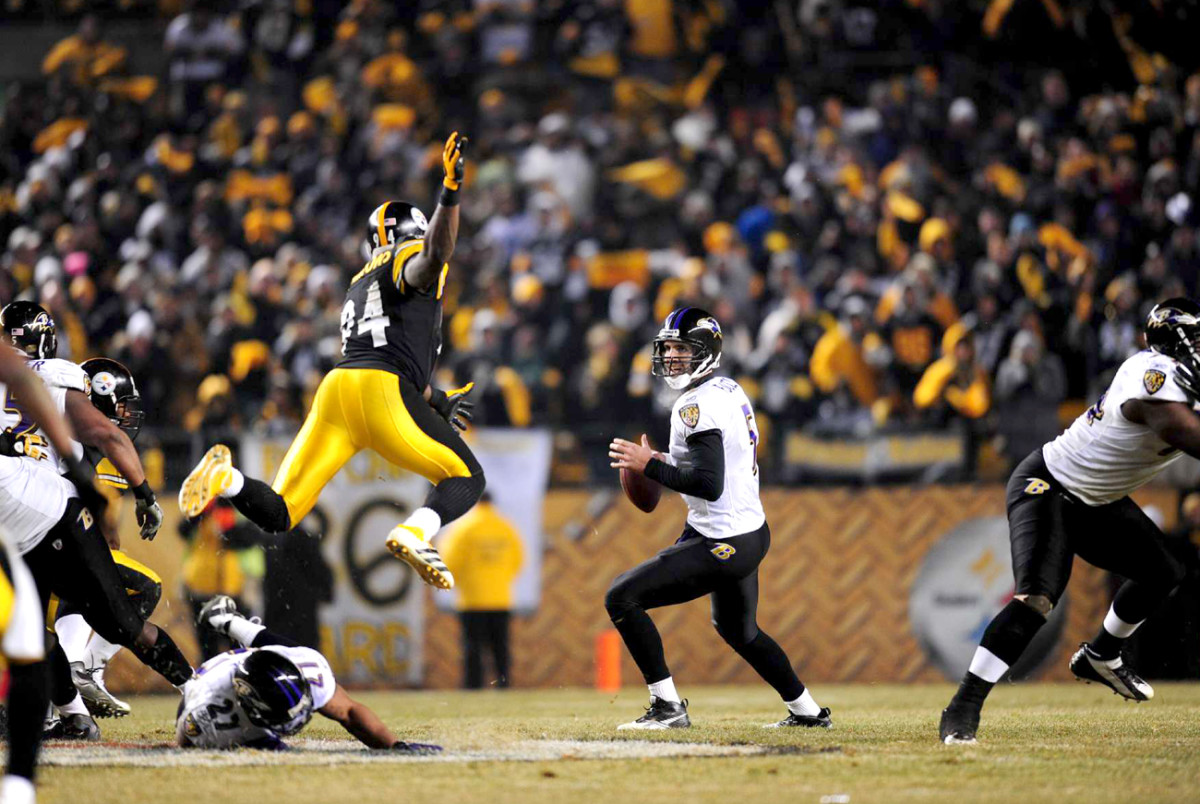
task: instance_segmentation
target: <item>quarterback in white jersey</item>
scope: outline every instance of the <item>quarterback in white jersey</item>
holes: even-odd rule
[[[683,393],[673,407],[669,455],[654,453],[644,435],[640,444],[616,438],[608,451],[614,468],[640,473],[683,496],[689,509],[686,525],[676,544],[613,580],[604,605],[647,682],[651,702],[646,714],[620,729],[661,729],[690,727],[687,703],[681,700],[665,660],[661,638],[646,610],[711,595],[714,624],[719,635],[778,692],[788,708],[788,716],[771,727],[831,727],[830,710],[819,707],[797,677],[783,649],[757,626],[758,568],[770,546],[770,534],[760,499],[757,458],[758,430],[750,401],[736,381],[711,374],[721,361],[722,331],[714,316],[696,307],[672,311],[653,343],[652,372]]]
[[[424,754],[442,750],[438,746],[399,741],[371,709],[353,699],[337,684],[328,661],[318,651],[300,645],[239,614],[232,598],[219,595],[207,602],[198,615],[198,625],[225,634],[244,647],[224,653],[205,662],[183,689],[184,699],[177,714],[176,731],[179,746],[192,748],[225,749],[243,747],[278,750],[288,747],[280,738],[298,733],[310,721],[313,710],[337,722],[369,748]]]
[[[1172,298],[1153,307],[1144,329],[1149,348],[1130,357],[1119,368],[1107,391],[1061,435],[1027,457],[1014,471],[1006,490],[1015,583],[1014,599],[989,623],[961,686],[941,717],[940,738],[945,743],[974,743],[982,707],[988,693],[1020,657],[1065,591],[1075,556],[1125,578],[1096,637],[1081,646],[1070,661],[1070,670],[1081,680],[1103,684],[1125,698],[1141,702],[1153,698],[1154,690],[1125,663],[1121,654],[1124,643],[1182,580],[1185,570],[1165,546],[1162,532],[1128,496],[1185,453],[1200,458],[1200,418],[1195,413],[1200,395],[1200,306],[1188,298]]]

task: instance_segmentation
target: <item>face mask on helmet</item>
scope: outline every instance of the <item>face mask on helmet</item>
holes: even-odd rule
[[[670,313],[652,346],[651,375],[663,377],[670,389],[681,390],[715,370],[720,364],[722,334],[719,326],[714,318],[698,308],[683,308]],[[682,344],[691,351],[686,353],[679,349]]]
[[[258,651],[247,657],[235,672],[232,684],[239,704],[252,724],[273,731],[282,736],[296,734],[311,720],[314,703],[308,681],[293,663],[281,655],[270,651]]]
[[[89,398],[94,406],[128,435],[131,440],[135,440],[140,432],[144,417],[140,396],[131,373],[121,362],[105,358],[93,358],[82,363],[81,367],[87,374],[90,381]]]
[[[0,326],[6,339],[18,350],[31,359],[52,359],[57,355],[56,325],[48,313],[38,304],[27,301],[15,301],[0,310]]]
[[[1167,300],[1156,305],[1149,314],[1145,330],[1147,345],[1153,350],[1195,367],[1200,367],[1200,305],[1190,299],[1180,297]]]

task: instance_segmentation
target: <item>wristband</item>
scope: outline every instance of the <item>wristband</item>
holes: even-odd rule
[[[155,495],[147,480],[144,480],[142,484],[132,489],[134,496],[147,503],[151,503],[155,501]]]
[[[440,194],[439,205],[445,207],[453,207],[458,205],[459,201],[459,190],[446,187],[444,183]]]

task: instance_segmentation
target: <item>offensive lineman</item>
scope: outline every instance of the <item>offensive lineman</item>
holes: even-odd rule
[[[329,663],[320,652],[300,645],[239,614],[232,598],[221,595],[208,600],[198,615],[197,624],[225,634],[244,647],[223,653],[204,663],[183,689],[184,698],[177,716],[177,741],[181,747],[220,749],[239,747],[282,750],[288,747],[280,738],[298,733],[310,720],[314,710],[337,722],[369,748],[425,754],[441,751],[439,746],[399,741],[371,709],[351,698],[336,682]]]
[[[366,247],[373,246],[368,263],[352,278],[342,313],[343,358],[318,387],[306,421],[282,461],[272,487],[233,468],[230,451],[225,445],[214,445],[183,482],[179,495],[180,508],[189,519],[199,516],[217,495],[229,498],[240,512],[266,532],[288,532],[309,513],[327,482],[360,450],[370,447],[391,463],[429,479],[434,485],[424,504],[390,532],[385,543],[392,554],[409,564],[427,584],[444,589],[453,588],[453,578],[431,541],[440,528],[468,511],[481,496],[485,483],[483,470],[456,430],[465,430],[472,404],[464,399],[472,385],[446,393],[428,385],[441,345],[442,296],[459,225],[459,192],[465,168],[463,152],[468,140],[453,132],[443,150],[444,181],[439,202],[430,222],[413,204],[389,200],[371,213]]]
[[[820,708],[796,675],[783,649],[757,625],[758,569],[770,546],[770,534],[760,499],[757,460],[758,431],[750,401],[735,380],[711,375],[721,362],[722,332],[716,319],[698,307],[673,310],[653,342],[652,374],[663,377],[672,389],[684,391],[672,407],[669,455],[652,452],[644,435],[641,445],[617,438],[610,445],[611,466],[640,472],[682,495],[689,509],[683,533],[673,546],[615,579],[606,596],[605,608],[650,687],[650,705],[645,715],[618,728],[653,730],[690,727],[686,701],[680,699],[665,660],[661,639],[646,609],[683,603],[710,594],[713,623],[719,635],[778,692],[788,708],[789,716],[770,727],[832,727],[829,708]]]
[[[16,549],[18,533],[43,515],[44,495],[29,494],[44,476],[48,482],[61,482],[63,494],[73,483],[89,515],[102,520],[108,504],[78,460],[68,456],[65,478],[20,458],[0,455],[0,579],[0,599],[6,600],[7,615],[1,623],[0,650],[8,661],[10,681],[7,700],[8,726],[8,758],[4,777],[0,783],[0,799],[7,804],[31,804],[35,801],[34,776],[43,719],[48,701],[43,609],[37,586]],[[60,415],[42,382],[24,365],[25,361],[0,340],[0,403],[6,411],[18,398],[29,426],[39,426],[52,446],[70,456],[72,430]]]
[[[1153,698],[1153,688],[1122,661],[1122,644],[1180,583],[1185,571],[1164,547],[1162,532],[1128,496],[1185,453],[1200,458],[1200,420],[1194,412],[1200,393],[1200,305],[1188,298],[1171,298],[1153,307],[1144,328],[1148,347],[1122,363],[1106,393],[1062,434],[1026,458],[1015,470],[1006,489],[1016,595],[989,624],[955,696],[941,715],[940,738],[945,744],[975,743],[982,705],[991,689],[1020,657],[1059,600],[1067,585],[1074,555],[1125,578],[1095,639],[1081,646],[1069,663],[1076,678],[1106,685],[1122,697],[1139,702]]]

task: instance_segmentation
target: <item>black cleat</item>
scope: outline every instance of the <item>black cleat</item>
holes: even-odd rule
[[[42,734],[44,740],[55,739],[89,741],[99,741],[101,737],[101,732],[95,721],[90,715],[82,714],[71,714],[63,716]]]
[[[1105,685],[1124,698],[1138,702],[1152,699],[1154,695],[1153,688],[1124,663],[1120,656],[1111,661],[1102,660],[1094,652],[1088,643],[1081,643],[1080,649],[1073,655],[1069,666],[1071,671],[1078,679],[1089,683],[1094,682]]]
[[[939,729],[941,742],[948,745],[959,744],[975,744],[980,717],[980,710],[952,704],[942,711]]]
[[[443,747],[439,745],[418,743],[404,741],[398,740],[391,746],[390,750],[401,753],[413,755],[430,755],[439,753],[443,751]]]
[[[658,730],[688,728],[691,726],[687,711],[687,701],[677,702],[672,702],[651,696],[650,705],[643,716],[632,722],[619,725],[617,730]]]
[[[831,729],[833,725],[830,716],[831,712],[830,708],[821,708],[817,715],[813,716],[799,715],[790,712],[787,718],[776,723],[768,724],[763,728],[777,728],[798,727]]]

